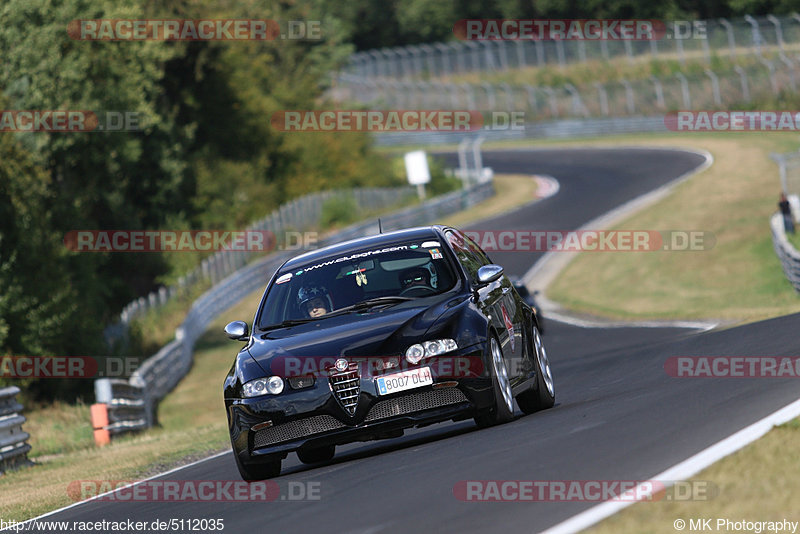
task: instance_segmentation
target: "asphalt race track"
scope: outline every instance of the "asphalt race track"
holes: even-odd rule
[[[794,315],[737,328],[709,332],[672,328],[579,328],[550,321],[544,339],[553,368],[557,404],[552,410],[517,418],[509,424],[478,431],[471,421],[436,425],[413,431],[396,440],[355,444],[339,448],[334,461],[314,467],[304,466],[293,453],[284,462],[283,475],[276,480],[284,498],[269,502],[174,503],[152,502],[88,502],[52,515],[47,520],[89,521],[224,518],[224,532],[342,532],[367,533],[412,531],[495,532],[505,528],[530,533],[550,527],[597,503],[589,502],[463,502],[454,497],[454,485],[464,480],[645,480],[799,398],[800,382],[790,379],[682,379],[668,377],[663,366],[669,356],[735,355],[797,355],[800,316]],[[668,182],[700,165],[704,159],[696,154],[666,150],[616,149],[496,151],[484,153],[484,163],[498,172],[551,174],[562,186],[557,195],[480,224],[475,229],[573,229],[631,199]],[[173,480],[240,480],[232,457],[229,453],[166,475]],[[539,254],[516,252],[490,254],[512,274],[520,276],[537,260]],[[290,501],[287,496],[289,483],[310,482],[318,484],[319,500]],[[221,387],[208,393],[221,396]]]

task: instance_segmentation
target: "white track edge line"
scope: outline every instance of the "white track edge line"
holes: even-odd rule
[[[674,481],[687,479],[721,459],[743,448],[767,434],[774,426],[782,424],[800,416],[800,400],[797,400],[771,414],[660,473],[651,478],[666,485],[671,485]],[[635,503],[635,501],[606,501],[574,516],[545,530],[541,534],[571,534],[587,528]],[[634,491],[641,491],[644,486],[640,484]]]
[[[199,464],[231,453],[231,450],[225,450],[195,461],[146,478],[141,480],[138,480],[126,485],[69,505],[33,518],[17,524],[26,524],[30,522],[39,520],[75,507],[80,506],[99,499],[121,490],[130,488],[145,482],[156,479]]]

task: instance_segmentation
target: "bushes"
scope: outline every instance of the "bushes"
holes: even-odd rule
[[[322,228],[329,228],[333,226],[343,226],[352,223],[359,219],[363,214],[359,212],[359,207],[357,206],[353,197],[345,194],[332,196],[322,204],[320,223]]]

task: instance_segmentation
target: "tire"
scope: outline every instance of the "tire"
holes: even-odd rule
[[[242,479],[248,482],[263,480],[273,478],[279,476],[281,469],[281,459],[274,459],[258,463],[245,465],[240,461],[238,455],[234,452],[234,456],[238,470]]]
[[[297,449],[297,455],[301,462],[306,464],[310,464],[324,462],[331,460],[335,454],[335,445],[328,445],[309,449]]]
[[[495,400],[493,408],[487,412],[477,415],[474,419],[478,427],[486,427],[508,422],[513,419],[513,399],[511,387],[505,363],[499,343],[494,335],[492,335],[487,346],[488,352],[487,359],[491,364],[490,371]]]
[[[555,402],[555,397],[554,384],[549,362],[540,334],[536,326],[532,326],[532,342],[537,375],[536,382],[536,387],[528,390],[515,397],[520,408],[525,414],[529,414],[552,407]],[[524,350],[528,350],[527,343]]]

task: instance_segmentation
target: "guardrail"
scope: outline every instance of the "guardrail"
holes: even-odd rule
[[[157,405],[189,371],[192,365],[194,344],[213,320],[224,311],[247,295],[265,286],[274,271],[294,253],[284,252],[268,256],[241,268],[214,286],[194,302],[184,321],[175,333],[175,339],[152,356],[127,380],[103,378],[95,381],[96,402],[106,407],[109,416],[102,418],[102,423],[93,422],[96,440],[100,445],[110,436],[146,428],[157,424]],[[381,226],[386,231],[434,222],[438,218],[464,209],[492,196],[494,192],[494,182],[488,181],[426,201],[420,204],[381,217]],[[320,246],[368,235],[378,233],[378,224],[376,220],[352,225],[333,236],[320,241]],[[98,439],[98,431],[107,431],[106,438]]]
[[[394,205],[414,195],[414,189],[407,187],[398,188],[357,188],[349,190],[324,191],[303,196],[282,205],[267,216],[249,226],[245,230],[271,231],[277,237],[285,232],[301,230],[317,223],[325,203],[332,198],[345,195],[353,198],[356,205],[379,209]],[[116,340],[125,338],[131,320],[146,313],[150,309],[161,307],[182,291],[203,279],[208,279],[214,284],[244,266],[255,253],[247,251],[223,251],[217,252],[205,259],[193,270],[180,278],[174,286],[162,287],[146,296],[138,298],[124,307],[120,314],[118,322],[106,328],[105,337],[108,345],[112,347]]]
[[[778,212],[770,217],[770,226],[774,249],[780,261],[785,275],[796,291],[800,293],[800,252],[787,240],[782,213]],[[793,220],[796,224],[800,219],[800,181],[800,150],[791,153],[779,154],[771,154],[771,158],[778,164],[781,189],[787,195]]]
[[[376,146],[394,146],[405,145],[424,146],[438,144],[457,144],[465,140],[499,141],[527,139],[560,139],[608,135],[653,132],[668,132],[663,116],[634,116],[626,117],[575,119],[556,120],[525,124],[524,129],[504,130],[480,130],[467,135],[456,132],[387,132],[374,134]]]
[[[27,441],[30,435],[22,430],[22,426],[26,419],[21,413],[24,407],[16,401],[16,396],[21,390],[16,386],[0,388],[0,473],[31,463],[26,457],[31,448]]]
[[[784,225],[782,213],[778,212],[771,216],[770,221],[770,225],[774,249],[781,263],[785,276],[797,292],[800,292],[800,252],[787,240]]]

